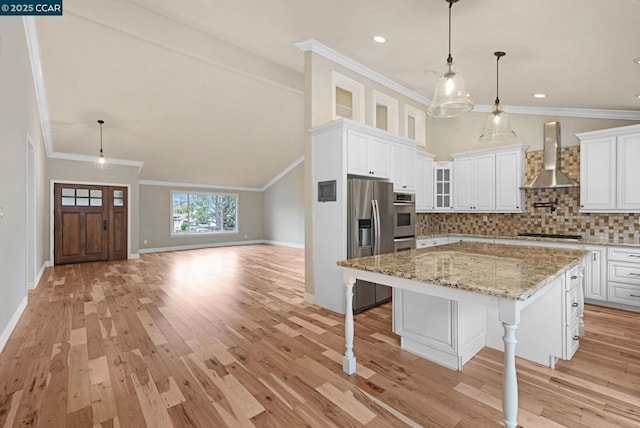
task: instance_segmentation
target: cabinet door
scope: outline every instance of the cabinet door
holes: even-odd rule
[[[390,169],[389,154],[390,150],[388,142],[374,137],[370,139],[369,154],[369,166],[373,174],[372,175],[379,178],[389,178],[390,174]]]
[[[584,284],[585,298],[595,300],[601,300],[606,301],[607,297],[606,266],[607,260],[606,255],[607,247],[597,246],[586,246],[585,249],[591,253],[585,266],[585,273]]]
[[[478,211],[491,211],[495,210],[495,155],[484,155],[475,157],[474,161],[473,180],[475,199],[473,206],[473,210]]]
[[[616,164],[615,153],[615,137],[608,137],[581,141],[580,148],[580,164],[581,172],[580,199],[581,209],[586,211],[593,210],[615,210],[616,203],[615,199],[616,193],[615,189],[616,185],[615,179],[616,175],[615,168]]]
[[[403,146],[402,149],[403,156],[402,157],[403,161],[402,176],[402,190],[412,192],[416,191],[416,165],[415,161],[416,155],[416,151],[415,147]]]
[[[617,209],[627,211],[636,211],[640,210],[640,169],[638,162],[640,159],[640,134],[618,136],[617,147]]]
[[[458,159],[454,160],[454,167],[453,182],[454,188],[453,201],[453,206],[455,210],[462,210],[464,211],[471,210],[473,205],[472,196],[472,168],[473,164],[472,159]]]
[[[403,181],[403,146],[398,143],[392,143],[389,148],[390,152],[390,179],[394,185],[394,191],[402,191]]]
[[[417,155],[416,158],[416,211],[429,211],[433,210],[433,160],[424,156]]]
[[[523,184],[524,176],[523,170],[524,152],[519,151],[500,153],[496,154],[496,211],[523,211],[523,191],[518,188]]]
[[[439,210],[451,209],[453,207],[452,194],[452,171],[450,166],[442,166],[440,163],[439,166],[434,166],[434,209]]]
[[[370,137],[365,134],[350,130],[348,133],[348,158],[347,162],[348,166],[348,173],[350,174],[370,176],[372,171],[369,167],[369,145]]]

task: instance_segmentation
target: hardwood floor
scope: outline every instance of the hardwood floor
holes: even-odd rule
[[[342,316],[303,302],[303,250],[261,245],[142,255],[139,260],[120,261],[59,266],[48,269],[37,289],[30,293],[28,307],[0,357],[0,426],[85,427],[249,427],[326,427],[363,426],[488,427],[501,425],[501,353],[485,348],[457,373],[400,350],[398,337],[391,333],[391,312],[389,304],[356,316],[355,352],[358,359],[358,375],[350,377],[341,372],[341,361],[344,348]],[[518,359],[520,401],[519,422],[525,427],[640,427],[640,314],[591,306],[586,306],[586,336],[573,360],[560,362],[554,370]]]

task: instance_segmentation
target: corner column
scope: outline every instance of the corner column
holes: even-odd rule
[[[346,289],[345,293],[346,299],[345,326],[345,348],[346,348],[343,360],[343,371],[350,375],[356,373],[356,359],[353,352],[354,326],[353,313],[353,289],[356,279],[345,273],[343,277],[344,284]]]
[[[516,301],[509,301],[501,300],[499,305],[500,313],[500,317],[504,330],[504,334],[503,338],[504,348],[503,379],[503,392],[502,403],[504,419],[504,424],[506,428],[517,428],[518,398],[518,391],[516,365],[515,359],[516,343],[516,332],[520,319],[520,309]]]

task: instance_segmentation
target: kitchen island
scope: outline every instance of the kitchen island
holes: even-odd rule
[[[573,343],[565,340],[557,357],[569,358],[577,347],[581,302],[581,267],[587,252],[583,251],[467,242],[446,245],[337,262],[343,269],[343,278],[346,289],[346,301],[345,330],[346,348],[342,369],[348,374],[356,373],[356,361],[353,349],[353,287],[357,279],[391,286],[396,291],[416,293],[449,302],[448,323],[429,327],[442,330],[440,336],[451,338],[454,342],[452,348],[460,362],[458,368],[484,346],[486,338],[487,311],[496,311],[504,332],[503,407],[505,427],[517,427],[518,392],[515,361],[516,351],[516,333],[523,311],[528,308],[527,317],[535,322],[556,319],[561,323],[555,326],[558,335],[564,337],[571,336]],[[549,333],[542,328],[537,337],[528,334],[523,344],[526,348],[529,341],[538,341],[529,348],[536,349]],[[423,342],[425,352],[441,351],[438,346]]]

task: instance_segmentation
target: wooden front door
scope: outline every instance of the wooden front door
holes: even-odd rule
[[[127,188],[120,187],[68,184],[54,184],[54,264],[60,264],[108,260],[127,259]]]

